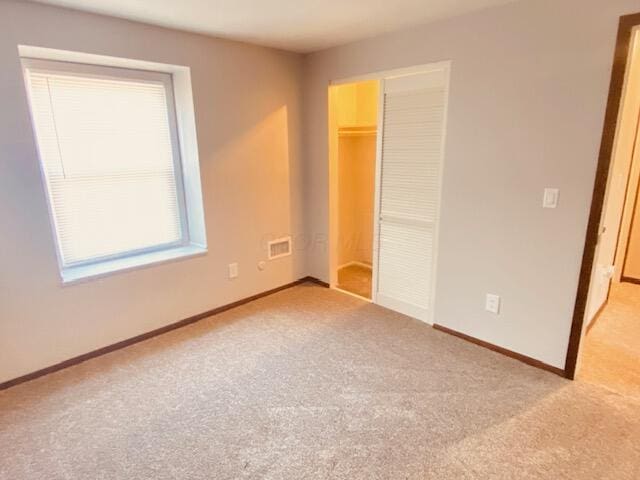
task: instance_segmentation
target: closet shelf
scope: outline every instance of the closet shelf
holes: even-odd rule
[[[338,128],[338,136],[357,136],[376,135],[377,131],[376,125],[364,125],[362,126],[344,126]]]

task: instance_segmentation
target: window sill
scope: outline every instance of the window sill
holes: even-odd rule
[[[160,264],[172,261],[206,254],[207,248],[193,244],[181,247],[177,247],[128,257],[87,265],[63,268],[61,274],[63,285],[68,285],[95,278],[107,276],[112,274]]]

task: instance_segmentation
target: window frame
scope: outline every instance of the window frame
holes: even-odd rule
[[[47,205],[60,275],[64,284],[88,278],[177,259],[207,253],[206,240],[197,242],[192,240],[190,220],[194,215],[189,210],[187,191],[186,192],[184,151],[181,144],[181,134],[174,76],[173,72],[116,66],[25,56],[21,56],[23,74],[36,147],[38,152],[38,160],[46,196]],[[51,188],[38,138],[36,124],[34,120],[30,72],[57,74],[70,74],[84,77],[117,80],[133,80],[143,83],[159,84],[164,87],[173,162],[173,171],[176,188],[177,204],[181,230],[180,240],[74,262],[65,262],[62,251]],[[201,226],[196,227],[201,231],[200,236],[204,235],[203,217]],[[200,195],[200,184],[197,191]]]

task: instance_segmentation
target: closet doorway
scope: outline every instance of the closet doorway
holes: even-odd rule
[[[378,80],[372,80],[345,84],[333,87],[331,95],[332,110],[334,115],[334,130],[333,135],[336,173],[335,178],[334,207],[336,211],[336,239],[334,251],[336,264],[332,283],[335,288],[368,300],[372,299],[372,277],[376,153],[379,86]]]
[[[450,62],[432,64],[373,74],[360,78],[335,82],[329,88],[329,155],[330,257],[331,287],[365,299],[429,323],[433,323],[439,221],[448,96]]]

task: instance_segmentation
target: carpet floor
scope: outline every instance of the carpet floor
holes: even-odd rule
[[[305,284],[264,298],[186,327],[5,391],[0,392],[0,478],[9,480],[268,479],[605,479],[640,479],[640,402],[589,383],[571,382],[437,331],[417,321],[339,292]]]
[[[591,329],[585,337],[581,353],[581,362],[578,376],[580,380],[602,386],[619,393],[640,399],[640,285],[613,282],[608,302]]]

